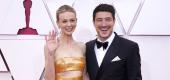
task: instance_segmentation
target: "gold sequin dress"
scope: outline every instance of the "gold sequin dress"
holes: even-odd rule
[[[81,57],[65,57],[63,58],[62,58],[56,61],[55,64],[55,68],[56,72],[55,70],[56,74],[59,73],[69,71],[83,71],[85,66],[85,58]],[[70,77],[70,78],[57,75],[56,76],[55,80],[83,80],[83,76],[74,77]]]

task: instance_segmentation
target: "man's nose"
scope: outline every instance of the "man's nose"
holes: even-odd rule
[[[102,22],[102,26],[106,26],[106,21],[104,19]]]

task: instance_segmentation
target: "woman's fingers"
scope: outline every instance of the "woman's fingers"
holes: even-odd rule
[[[45,38],[46,42],[51,40],[55,40],[56,38],[56,33],[53,29],[51,33],[51,30],[47,36],[45,36]]]
[[[48,39],[51,40],[52,36],[52,34],[50,30]]]
[[[48,37],[48,40],[52,40],[53,38],[53,34],[50,30]]]
[[[53,29],[55,37],[57,36],[55,31]]]
[[[46,44],[48,40],[47,41],[47,36],[45,36]]]
[[[52,34],[52,39],[54,40],[56,37],[55,31],[53,29]]]

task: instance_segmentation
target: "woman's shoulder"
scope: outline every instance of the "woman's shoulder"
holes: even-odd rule
[[[86,47],[85,43],[81,42],[76,42],[77,46],[84,52],[82,53],[85,53]]]

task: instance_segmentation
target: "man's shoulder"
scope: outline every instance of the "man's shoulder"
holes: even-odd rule
[[[121,44],[126,45],[138,45],[138,43],[134,41],[123,37],[119,37],[119,40]]]
[[[126,45],[136,45],[138,43],[134,41],[126,38],[117,34],[118,33],[114,32],[115,36],[115,39],[118,40],[119,43]]]
[[[94,43],[96,39],[92,40],[91,40],[87,42],[86,41],[86,46],[89,45],[93,44]]]

